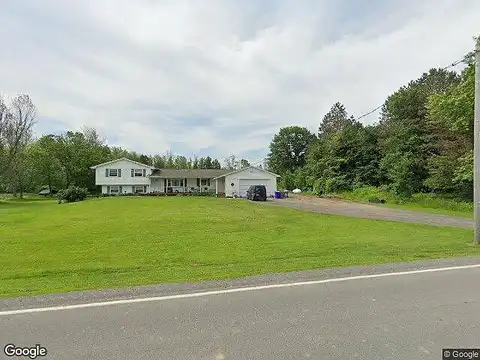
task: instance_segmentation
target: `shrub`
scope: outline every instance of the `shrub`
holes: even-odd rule
[[[74,186],[71,186],[70,188],[64,189],[59,192],[58,193],[57,197],[58,195],[59,202],[73,202],[82,201],[86,199],[88,193],[87,189]]]
[[[351,190],[351,185],[347,179],[346,180],[344,176],[336,176],[338,177],[328,178],[325,182],[324,189],[326,193],[336,193],[340,191],[347,191]]]

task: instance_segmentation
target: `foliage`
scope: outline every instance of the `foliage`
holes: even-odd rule
[[[472,216],[473,210],[473,205],[471,202],[461,201],[452,198],[448,198],[432,193],[418,193],[413,195],[407,202],[403,199],[397,196],[386,187],[362,187],[350,191],[337,193],[336,196],[344,199],[369,203],[376,199],[380,199],[384,200],[387,206],[395,205],[405,209],[420,210],[425,209],[432,213],[436,209],[440,213],[450,214],[460,216]]]
[[[393,194],[388,188],[384,187],[364,186],[366,187],[359,187],[347,192],[340,192],[335,195],[348,200],[353,200],[363,202],[370,202],[374,199],[379,199],[383,200],[387,203],[397,204],[402,202],[402,200]]]
[[[447,125],[453,131],[458,134],[469,136],[473,134],[475,92],[475,69],[473,64],[465,69],[461,76],[461,81],[458,85],[451,88],[446,92],[434,95],[429,98],[428,103],[429,114],[432,120],[438,122],[442,122]]]
[[[307,142],[303,141],[299,147],[301,156],[297,159],[293,157],[290,134],[300,130],[296,127],[283,128],[274,137],[270,145],[271,153],[269,159],[273,169],[281,176],[280,185],[290,188],[312,189],[317,195],[325,196],[330,193],[353,192],[360,188],[388,187],[389,194],[399,202],[405,202],[420,193],[431,194],[444,198],[471,201],[473,194],[473,136],[475,85],[475,69],[472,53],[464,59],[466,66],[460,73],[443,69],[432,69],[401,87],[388,96],[382,107],[381,115],[378,123],[366,126],[360,123],[348,114],[346,107],[340,102],[336,102],[324,116],[318,128],[318,136]]]
[[[8,174],[11,182],[18,182],[15,172],[11,167],[22,155],[22,153],[31,141],[33,128],[36,122],[36,108],[29,96],[24,93],[15,97],[8,106],[0,96],[0,176]]]
[[[312,188],[314,192],[320,195],[328,193],[351,189],[355,187],[369,185],[378,185],[380,181],[379,163],[380,159],[375,128],[363,125],[352,118],[348,118],[345,111],[343,122],[336,128],[331,126],[328,131],[323,133],[310,147],[304,173],[308,188]]]
[[[307,128],[303,128],[298,126],[289,126],[280,129],[279,133],[275,135],[270,145],[270,152],[268,156],[268,164],[270,169],[275,173],[282,174],[288,172],[293,172],[306,164],[307,154],[309,146],[315,141],[316,136],[310,132]]]
[[[446,92],[458,83],[459,79],[455,73],[442,70],[433,69],[416,80],[403,87],[387,98],[383,108],[381,120],[379,125],[380,143],[382,155],[381,168],[395,192],[402,197],[409,197],[414,193],[427,190],[425,186],[425,181],[429,174],[428,165],[430,157],[435,154],[434,138],[429,125],[427,107],[429,97]]]
[[[349,118],[345,107],[341,102],[336,102],[323,118],[318,130],[318,137],[320,138],[340,131],[353,122],[353,118]]]
[[[59,200],[59,201],[72,202],[82,201],[86,199],[88,194],[88,189],[75,186],[71,186],[66,189],[64,189],[58,192],[57,196]]]
[[[249,161],[245,159],[241,159],[240,162],[239,166],[240,166],[241,169],[249,167],[250,165]]]
[[[36,121],[36,108],[28,95],[18,95],[8,106],[0,97],[0,189],[22,197],[24,192],[36,192],[40,189],[65,188],[75,186],[86,188],[91,192],[97,191],[94,174],[90,167],[97,164],[124,157],[144,164],[151,165],[161,168],[190,168],[221,169],[219,161],[208,156],[193,160],[168,152],[163,155],[148,155],[126,150],[119,147],[110,147],[106,144],[106,140],[93,128],[84,127],[79,132],[68,131],[61,133],[44,135],[37,139],[33,139],[32,128]],[[243,165],[247,161],[242,159]]]

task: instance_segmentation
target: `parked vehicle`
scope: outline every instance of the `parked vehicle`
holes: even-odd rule
[[[263,185],[253,185],[248,188],[247,193],[247,199],[254,201],[265,201],[267,200],[267,196],[266,187]]]
[[[52,188],[51,191],[47,188],[43,188],[39,191],[38,195],[42,195],[44,196],[57,194],[59,192],[56,189]]]

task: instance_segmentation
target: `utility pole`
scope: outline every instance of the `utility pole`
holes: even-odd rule
[[[475,56],[475,101],[474,124],[474,219],[475,223],[474,242],[475,245],[480,244],[480,37],[476,39]]]

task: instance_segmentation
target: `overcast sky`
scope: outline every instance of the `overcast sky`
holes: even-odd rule
[[[0,92],[7,96],[21,92],[31,95],[39,110],[38,134],[80,129],[83,125],[96,127],[109,143],[144,153],[162,153],[168,149],[183,155],[213,155],[222,159],[231,153],[254,160],[265,156],[271,137],[283,126],[300,125],[316,130],[322,117],[337,100],[343,102],[351,115],[359,116],[382,103],[387,95],[431,67],[447,65],[460,58],[473,47],[473,36],[480,33],[480,0],[236,0],[175,0],[171,1],[139,0],[11,0],[2,2],[0,16],[2,51],[0,58]],[[363,119],[369,123],[377,120],[378,113]]]

